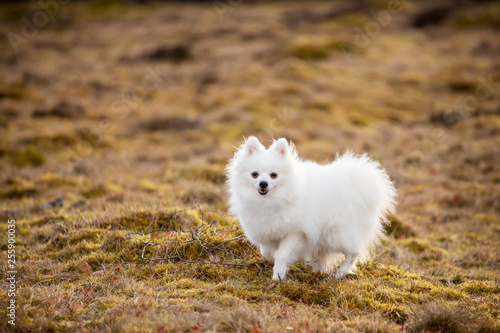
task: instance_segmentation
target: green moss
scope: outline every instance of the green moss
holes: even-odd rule
[[[479,281],[469,280],[460,285],[460,290],[466,292],[466,293],[475,295],[478,294],[499,294],[500,292],[500,287],[491,281]]]
[[[37,227],[49,226],[53,227],[53,225],[50,225],[49,222],[55,223],[58,222],[65,223],[70,216],[66,215],[57,215],[53,214],[55,215],[47,215],[42,217],[38,217],[33,219],[28,219],[24,221],[23,221],[22,225],[26,225],[30,230]]]
[[[121,262],[119,253],[107,252],[93,252],[86,255],[82,256],[79,262],[82,263],[86,262],[90,265],[95,269],[100,269],[103,264],[114,264],[118,262]],[[99,245],[95,245],[86,250],[85,252],[90,252],[94,250],[98,249]],[[77,252],[83,252],[82,250]]]
[[[12,160],[14,164],[18,167],[33,166],[37,167],[43,165],[45,162],[45,158],[44,154],[40,152],[37,148],[33,146],[29,146],[29,147],[12,152]]]
[[[81,177],[77,178],[73,178],[65,176],[60,174],[50,173],[44,173],[40,180],[40,183],[52,187],[69,186],[73,187],[79,185],[83,183],[86,183],[86,179]]]
[[[6,87],[0,87],[0,100],[3,99],[12,99],[19,100],[28,99],[34,97],[34,92],[25,86],[23,85],[18,84],[14,84]]]
[[[279,295],[283,296],[295,302],[299,302],[310,305],[315,304],[325,306],[331,305],[331,299],[335,294],[334,289],[326,284],[321,284],[316,286],[312,286],[305,284],[297,282],[292,281],[288,281],[285,283],[281,283],[277,288]]]
[[[120,0],[110,0],[100,1],[94,0],[89,2],[89,4],[81,7],[79,13],[81,17],[90,19],[101,18],[109,19],[114,18],[121,16],[127,12],[127,7],[124,1]]]
[[[123,188],[119,185],[110,183],[106,184],[101,183],[90,188],[82,191],[81,192],[82,195],[88,198],[95,198],[102,197],[108,195],[118,195],[123,192]]]
[[[158,183],[153,182],[147,179],[142,179],[139,185],[141,189],[151,193],[160,190],[161,188]]]
[[[33,182],[25,178],[15,177],[9,177],[5,179],[4,183],[7,185],[26,186],[32,186],[33,184]]]
[[[421,253],[430,247],[430,245],[428,241],[423,239],[411,237],[407,239],[400,242],[402,245],[407,247],[413,252],[417,253]]]
[[[193,169],[185,169],[181,173],[181,177],[191,180],[195,180],[200,179],[209,181],[219,185],[224,183],[226,179],[224,172],[225,165],[219,165],[209,164],[204,167],[200,167]]]
[[[19,199],[28,197],[32,197],[37,195],[41,192],[35,187],[15,187],[10,189],[9,189],[1,193],[0,192],[0,197],[8,199]]]
[[[111,232],[108,232],[104,233],[104,238],[101,247],[104,251],[117,251],[123,248],[128,240],[125,237],[124,233],[119,231],[115,231]]]
[[[17,21],[24,16],[28,15],[31,10],[32,5],[31,3],[31,7],[29,3],[23,2],[19,3],[15,2],[16,3],[10,3],[6,5],[4,3],[1,7],[0,13],[0,17],[4,20],[11,21]]]
[[[386,232],[392,236],[396,238],[408,237],[412,237],[416,235],[415,227],[410,223],[405,221],[399,216],[395,214],[391,214],[388,218],[389,222],[385,227]]]
[[[408,315],[408,310],[404,306],[384,303],[380,303],[376,302],[375,305],[375,309],[381,313],[384,317],[394,322],[399,325],[403,324],[407,321]]]
[[[51,135],[44,134],[40,134],[36,135],[31,138],[25,140],[26,143],[33,145],[37,147],[46,151],[58,151],[63,149],[67,149],[73,146],[78,143],[81,139],[78,134],[70,133],[60,133],[56,134],[49,134]]]
[[[73,230],[68,233],[56,233],[48,236],[49,242],[41,247],[40,250],[43,253],[47,253],[50,258],[60,258],[71,259],[76,257],[74,256],[86,255],[92,252],[100,250],[102,245],[105,233],[106,234],[110,232],[108,230],[96,229],[76,229],[78,230]]]
[[[454,80],[456,81],[449,82],[449,87],[452,91],[457,92],[462,92],[473,91],[475,88],[476,84],[473,82],[466,81],[462,81]]]
[[[482,213],[478,213],[473,216],[474,223],[475,222],[487,224],[493,224],[500,225],[500,219],[499,217],[495,215],[491,215]]]
[[[225,167],[224,165],[216,164],[205,164],[201,166],[191,167],[184,167],[179,170],[168,170],[162,179],[166,182],[173,183],[178,182],[179,179],[184,179],[190,181],[207,181],[219,185],[223,184],[226,180],[224,171]]]
[[[289,53],[295,57],[302,59],[307,60],[323,59],[328,57],[332,52],[334,50],[338,49],[339,43],[331,40],[325,37],[311,36],[298,36],[291,40],[289,47]]]
[[[493,3],[488,5],[475,7],[471,9],[463,10],[460,11],[450,19],[451,24],[456,27],[463,28],[485,27],[500,28],[500,21],[499,17],[500,11],[500,7],[497,3]]]
[[[98,229],[78,229],[64,236],[70,246],[78,243],[84,240],[88,242],[95,243],[102,243],[104,234],[110,233],[106,230]]]
[[[87,198],[91,198],[100,197],[106,195],[108,192],[105,186],[103,185],[99,185],[83,191],[80,193]]]
[[[146,228],[150,230],[161,228],[176,229],[188,228],[193,226],[192,219],[183,214],[176,214],[176,211],[164,212],[154,212],[145,210],[143,211],[133,212],[129,214],[126,214],[120,217],[111,219],[110,221],[105,220],[100,223],[104,226],[113,226],[133,230],[142,230]]]
[[[367,113],[365,113],[354,111],[352,111],[347,114],[348,119],[351,123],[355,125],[362,126],[367,126],[371,124],[376,121],[375,117]]]

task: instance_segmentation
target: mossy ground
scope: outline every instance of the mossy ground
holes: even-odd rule
[[[0,228],[6,240],[7,219],[16,219],[17,331],[188,332],[234,331],[239,332],[359,332],[498,332],[500,311],[500,149],[498,3],[486,2],[473,8],[455,6],[441,23],[419,29],[412,27],[413,17],[433,3],[409,2],[363,47],[355,44],[356,27],[363,29],[375,19],[368,13],[388,8],[384,1],[368,2],[362,9],[335,14],[345,3],[239,4],[220,17],[212,5],[130,5],[115,1],[62,4],[57,15],[14,53],[7,38],[1,40],[0,75]],[[336,152],[349,148],[380,160],[395,181],[400,194],[397,216],[392,216],[387,239],[368,262],[359,267],[357,275],[341,281],[313,272],[305,262],[293,266],[287,282],[272,282],[270,266],[243,237],[224,243],[243,234],[235,219],[227,215],[224,167],[244,136],[256,135],[263,141],[282,136],[293,140],[302,157],[324,162],[333,160]],[[40,8],[34,3],[1,5],[0,33],[22,33],[22,16],[30,17]],[[0,330],[13,330],[6,322],[7,289],[0,289]],[[212,221],[211,228],[203,233],[203,241],[192,241],[192,231]],[[2,243],[1,274],[6,273],[7,247]],[[179,257],[168,261],[147,261],[144,258]],[[46,204],[62,197],[63,206]],[[144,248],[145,242],[162,245]]]

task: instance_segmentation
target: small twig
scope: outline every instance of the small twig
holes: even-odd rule
[[[84,287],[83,291],[84,293],[87,287],[88,287],[88,291],[85,294],[82,300],[82,302],[86,299],[92,290],[93,283],[91,281],[90,283],[84,284],[81,285]]]
[[[375,264],[386,255],[389,251],[390,250],[386,250],[385,252],[381,254],[378,258],[373,261],[374,265]]]
[[[203,237],[208,231],[213,238],[218,232],[237,232],[239,229],[231,230],[219,230],[219,221],[226,216],[223,214],[213,221],[205,222],[205,215],[200,205],[196,201],[186,206],[181,210],[176,212],[163,224],[161,228],[152,230],[144,233],[138,232],[129,232],[126,237],[143,245],[141,259],[151,261],[170,261],[174,260],[194,264],[208,264],[225,266],[244,267],[256,269],[260,273],[262,269],[269,269],[270,267],[264,262],[260,262],[252,265],[248,264],[237,263],[218,261],[214,261],[212,256],[209,261],[202,261],[197,259],[207,256],[216,251],[222,252],[224,260],[231,260],[231,258],[243,261],[244,259],[234,252],[241,253],[236,249],[232,248],[227,244],[245,237],[241,234],[235,237],[221,241],[217,243],[213,243]],[[191,259],[186,258],[178,254],[174,255],[168,255],[169,250],[176,250],[168,247],[164,257],[152,258],[146,256],[146,250],[160,245],[175,244],[187,244],[193,242],[197,242],[201,248],[201,252],[198,255]],[[191,230],[187,230],[167,229],[169,223],[175,219],[190,206],[199,209],[202,224],[196,228]],[[149,241],[138,240],[136,236],[144,236],[151,235],[158,232],[172,232],[178,234],[186,234],[192,236],[181,240],[169,240],[157,243],[151,242],[151,236]],[[255,253],[257,252],[250,246],[249,248]]]

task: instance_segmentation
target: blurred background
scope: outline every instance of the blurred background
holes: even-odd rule
[[[108,201],[188,203],[194,195],[208,197],[216,209],[225,209],[224,166],[244,137],[254,135],[265,141],[284,136],[294,141],[303,157],[330,162],[336,153],[349,147],[358,152],[369,152],[385,164],[400,187],[472,178],[476,181],[499,184],[499,136],[500,22],[500,4],[495,1],[325,1],[321,2],[269,1],[74,1],[48,0],[44,1],[2,1],[0,9],[1,54],[0,97],[0,158],[3,210],[42,206],[45,202],[64,197],[64,206],[80,203],[95,205]],[[29,200],[26,206],[18,201]]]
[[[500,221],[500,1],[258,1],[236,0],[190,1],[88,1],[42,0],[38,1],[0,1],[0,230],[7,231],[6,219],[15,219],[19,278],[18,311],[20,330],[65,331],[81,325],[101,331],[164,331],[163,326],[195,332],[200,317],[214,327],[223,319],[232,324],[247,315],[251,308],[259,313],[258,320],[278,332],[289,328],[291,320],[329,320],[357,331],[402,331],[414,315],[418,324],[426,315],[432,327],[436,312],[464,331],[479,331],[467,325],[483,324],[487,333],[498,328]],[[300,156],[326,164],[347,148],[379,160],[393,179],[400,195],[397,215],[391,216],[388,239],[372,264],[361,267],[360,279],[337,284],[298,265],[288,284],[270,285],[264,272],[200,265],[141,261],[142,243],[127,236],[134,231],[146,232],[170,219],[169,213],[193,203],[219,216],[227,211],[224,167],[244,138],[254,135],[264,143],[282,136],[294,141]],[[245,262],[263,260],[241,239]],[[181,217],[186,224],[200,222],[191,210]],[[224,226],[240,234],[235,220],[227,217]],[[156,233],[133,237],[152,241]],[[1,289],[1,302],[7,301],[6,288]],[[480,313],[470,321],[462,313]],[[246,311],[233,314],[237,306],[244,306]],[[178,318],[180,308],[189,320]],[[429,308],[430,301],[442,302]]]

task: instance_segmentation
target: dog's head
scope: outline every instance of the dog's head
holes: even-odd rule
[[[274,141],[267,151],[256,137],[250,137],[240,148],[232,162],[232,167],[229,172],[230,180],[230,186],[232,191],[245,191],[249,196],[270,197],[278,198],[278,197],[286,194],[287,188],[291,185],[290,178],[294,176],[294,163],[297,157],[292,143],[289,144],[286,139],[282,138]]]

